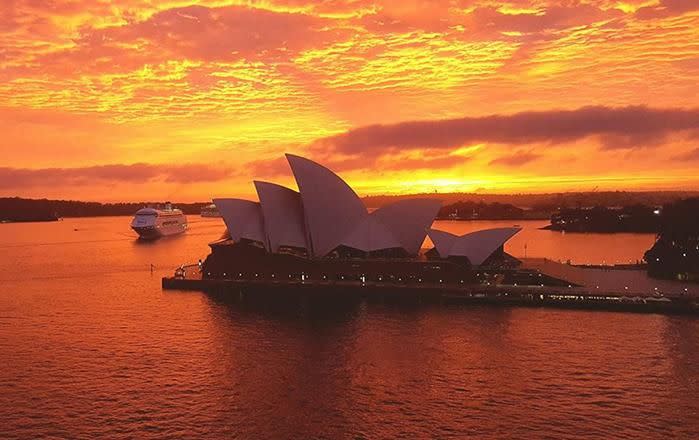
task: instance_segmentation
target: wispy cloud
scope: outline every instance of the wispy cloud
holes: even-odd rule
[[[138,163],[134,164],[116,164],[69,168],[50,168],[36,169],[0,167],[0,189],[12,189],[36,186],[56,186],[102,184],[107,182],[130,183],[147,183],[151,181],[161,181],[170,183],[213,182],[227,179],[234,175],[234,171],[230,168],[204,164],[156,164]]]
[[[179,189],[199,199],[224,186],[227,192],[243,194],[250,190],[251,177],[291,179],[281,153],[288,150],[307,155],[347,175],[356,185],[388,191],[407,186],[431,188],[434,182],[472,182],[472,187],[516,186],[516,178],[537,176],[541,185],[555,186],[560,172],[595,180],[623,171],[625,177],[649,172],[675,179],[695,172],[692,153],[697,135],[697,74],[699,67],[699,2],[690,0],[374,0],[154,1],[0,0],[0,128],[3,150],[0,186],[25,185],[24,195],[69,194],[98,198],[114,187],[114,198],[127,197],[135,189],[167,194],[178,181],[189,181]],[[226,185],[204,181],[226,175]],[[235,163],[233,170],[218,164]],[[564,171],[556,163],[569,164]]]
[[[538,159],[542,156],[531,151],[519,151],[512,154],[501,156],[494,159],[490,161],[490,165],[497,165],[509,167],[518,167],[529,163]]]
[[[675,155],[675,160],[684,162],[688,161],[692,162],[699,161],[699,147],[698,147],[691,150],[680,154],[676,156]]]

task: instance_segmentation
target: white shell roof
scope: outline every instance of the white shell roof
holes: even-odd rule
[[[341,244],[367,252],[384,249],[403,248],[410,254],[417,255],[425,237],[427,228],[431,225],[441,205],[440,201],[432,199],[408,199],[384,206],[370,214],[355,192],[336,174],[316,162],[287,153],[287,158],[299,188],[299,192],[273,183],[254,181],[260,202],[238,199],[213,199],[214,203],[222,216],[232,239],[237,240],[243,238],[262,242],[270,252],[277,252],[280,246],[290,246],[308,249],[312,256],[324,256]]]
[[[437,251],[441,257],[445,258],[449,256],[449,252],[453,243],[460,237],[456,235],[445,231],[432,229],[428,229],[428,234],[435,247]]]
[[[418,198],[402,200],[382,207],[371,213],[371,216],[374,217],[386,227],[400,243],[400,247],[406,250],[409,254],[414,255],[418,254],[427,233],[427,229],[433,222],[441,206],[441,201],[435,199]]]
[[[263,216],[265,230],[271,252],[277,252],[280,246],[289,246],[301,248],[308,248],[306,237],[305,223],[301,196],[298,192],[280,185],[268,182],[254,181],[259,198]]]
[[[287,154],[286,156],[298,185],[302,201],[306,227],[309,233],[313,255],[324,256],[342,243],[343,238],[348,236],[367,215],[365,206],[353,190],[338,176],[330,170],[315,162],[295,155]]]
[[[342,240],[341,244],[357,249],[368,252],[384,249],[398,248],[403,247],[401,243],[387,227],[375,215],[366,215],[356,226],[350,234]]]
[[[266,248],[270,248],[266,239],[261,206],[260,203],[247,200],[231,198],[220,198],[213,201],[222,217],[232,239],[237,241],[243,238],[264,243]]]
[[[482,230],[459,236],[443,231],[430,229],[428,233],[436,248],[441,257],[464,256],[468,258],[471,264],[476,266],[480,265],[502,245],[522,229],[518,227],[510,227],[508,228],[497,228]]]

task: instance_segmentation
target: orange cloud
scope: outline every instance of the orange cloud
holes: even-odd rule
[[[286,178],[288,171],[278,159],[285,150],[310,155],[347,174],[348,181],[366,193],[485,188],[495,191],[569,188],[595,179],[615,187],[664,188],[696,187],[695,142],[699,63],[699,10],[695,2],[679,0],[437,0],[252,0],[135,0],[85,2],[74,0],[15,0],[0,2],[0,128],[3,136],[3,166],[24,188],[2,187],[7,194],[72,196],[97,199],[108,189],[113,197],[129,198],[133,192],[169,195],[176,185],[181,196],[204,200],[214,193],[248,194],[250,177]],[[189,179],[185,185],[168,178],[168,163]],[[100,183],[94,188],[74,184],[82,173]],[[213,169],[179,168],[180,164],[212,164]],[[196,180],[197,172],[218,176],[216,181]],[[115,165],[113,178],[101,178]],[[638,154],[638,146],[657,147]]]
[[[228,178],[235,173],[232,169],[209,164],[175,164],[158,165],[142,163],[134,164],[116,164],[70,168],[53,168],[33,169],[0,167],[0,188],[21,188],[42,186],[49,182],[53,185],[61,186],[72,185],[99,185],[108,182],[126,182],[147,184],[155,180],[171,183],[214,182]]]
[[[512,154],[498,157],[490,161],[490,165],[512,167],[517,167],[535,161],[543,156],[532,151],[518,151]]]

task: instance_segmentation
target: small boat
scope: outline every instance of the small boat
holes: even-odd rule
[[[221,217],[221,216],[215,204],[211,204],[201,208],[201,217]]]
[[[137,211],[131,223],[131,228],[138,234],[141,239],[156,239],[165,236],[180,234],[186,231],[188,225],[186,217],[180,209],[173,209],[170,203],[167,202],[164,209],[150,208],[143,208]]]

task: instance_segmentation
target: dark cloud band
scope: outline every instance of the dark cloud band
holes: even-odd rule
[[[570,142],[593,136],[601,136],[605,148],[627,148],[646,145],[673,133],[699,129],[699,109],[659,109],[637,106],[618,108],[599,106],[593,106],[572,110],[562,110],[525,112],[509,115],[498,115],[441,120],[407,122],[390,125],[374,125],[353,129],[341,134],[318,141],[315,146],[321,148],[330,148],[346,154],[354,154],[366,151],[378,152],[395,150],[429,148],[454,148],[473,143],[489,143],[519,145],[536,143],[555,144]]]
[[[0,188],[22,188],[38,186],[57,186],[114,183],[145,183],[150,181],[159,180],[171,183],[183,183],[224,180],[234,174],[231,169],[201,164],[162,165],[139,163],[135,164],[115,164],[85,167],[65,168],[53,168],[33,169],[0,167]]]

